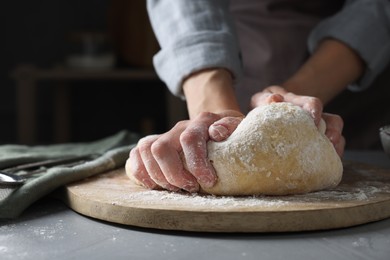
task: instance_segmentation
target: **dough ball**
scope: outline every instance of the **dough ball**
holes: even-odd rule
[[[222,142],[208,142],[208,157],[216,170],[218,177],[218,183],[212,188],[202,188],[203,192],[218,195],[255,195],[259,194],[270,195],[277,195],[300,194],[324,189],[337,186],[341,179],[343,170],[342,163],[332,144],[324,134],[319,131],[309,113],[297,106],[282,102],[259,107],[251,111],[228,139]]]

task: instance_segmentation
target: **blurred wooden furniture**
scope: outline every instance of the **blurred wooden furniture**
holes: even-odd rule
[[[150,69],[142,69],[138,70],[125,69],[97,70],[91,71],[70,69],[62,67],[46,69],[43,69],[28,65],[23,65],[18,67],[13,71],[12,76],[16,83],[17,92],[16,96],[17,110],[17,134],[19,143],[31,145],[36,143],[37,127],[37,97],[36,93],[39,85],[38,82],[47,81],[53,81],[54,95],[53,93],[54,132],[54,142],[67,142],[70,138],[70,110],[69,89],[66,83],[70,81],[98,80],[125,81],[157,81],[159,80],[155,72]],[[167,107],[168,127],[184,116],[177,112],[184,110],[177,107],[183,105],[167,91],[166,99]]]

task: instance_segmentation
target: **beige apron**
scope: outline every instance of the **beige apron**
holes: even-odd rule
[[[255,93],[268,86],[282,83],[296,71],[308,56],[307,39],[310,32],[317,23],[322,19],[334,13],[342,7],[343,0],[332,1],[326,0],[231,0],[231,5],[230,7],[234,20],[241,50],[243,66],[243,78],[238,82],[237,93],[236,93],[243,111],[248,111],[250,98]]]
[[[237,87],[237,93],[243,112],[248,109],[251,95],[270,85],[282,83],[295,72],[308,56],[307,39],[310,32],[320,20],[336,12],[341,8],[344,1],[339,0],[231,0],[231,10],[233,15],[242,52],[244,75]],[[344,119],[344,128],[343,133],[347,141],[346,149],[382,149],[379,138],[378,130],[382,126],[390,123],[390,110],[386,109],[390,92],[389,84],[390,80],[390,64],[387,69],[374,83],[369,89],[356,93],[346,90],[325,107],[325,111],[338,114]]]

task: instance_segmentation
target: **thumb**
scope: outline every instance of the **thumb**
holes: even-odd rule
[[[211,140],[216,141],[222,141],[227,139],[234,131],[243,119],[240,117],[225,117],[213,123],[209,128],[209,135]]]
[[[254,108],[259,106],[268,104],[276,102],[283,102],[285,101],[283,96],[279,94],[267,92],[259,92],[252,96],[251,101],[251,108]]]

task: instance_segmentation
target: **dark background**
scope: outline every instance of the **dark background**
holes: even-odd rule
[[[2,39],[0,60],[0,116],[1,120],[0,139],[0,144],[11,143],[18,143],[17,135],[16,108],[16,95],[15,82],[10,76],[13,70],[23,64],[31,64],[40,68],[50,68],[54,66],[63,66],[65,58],[75,49],[75,42],[70,40],[72,34],[82,32],[104,32],[110,36],[114,33],[118,35],[120,31],[113,32],[112,25],[116,23],[120,23],[122,18],[124,23],[134,22],[134,26],[130,25],[126,28],[121,27],[122,31],[129,29],[128,37],[132,40],[134,46],[145,45],[142,41],[149,36],[145,36],[150,30],[148,22],[145,18],[145,1],[72,0],[17,0],[13,1],[5,1],[1,9],[2,25]],[[72,124],[70,141],[87,141],[113,134],[123,129],[139,132],[143,130],[145,122],[150,126],[148,131],[159,132],[167,130],[165,97],[166,91],[164,84],[157,80],[150,81],[77,81],[68,83],[71,97],[71,114]],[[37,143],[48,143],[53,142],[52,94],[54,82],[38,82],[38,136]],[[116,67],[124,69],[151,69],[151,60],[149,52],[147,57],[141,57],[135,63],[118,56]],[[118,36],[121,45],[114,51],[123,51],[123,44],[128,43],[129,39],[122,39]],[[132,31],[135,27],[139,31]]]
[[[14,0],[4,1],[1,10],[1,19],[0,92],[0,115],[1,121],[0,144],[18,143],[16,116],[16,95],[15,82],[10,76],[13,70],[21,64],[32,64],[41,68],[48,68],[61,65],[74,46],[69,39],[69,35],[76,32],[97,32],[116,33],[117,41],[113,46],[118,55],[117,68],[151,69],[151,56],[154,49],[148,45],[151,41],[149,24],[145,16],[145,1],[71,0]],[[148,132],[159,133],[168,130],[165,97],[167,90],[159,80],[152,81],[117,81],[73,82],[69,85],[71,97],[71,114],[72,124],[70,141],[88,141],[107,136],[123,129],[139,132],[145,132],[144,125],[146,121],[149,125]],[[390,75],[388,69],[367,92],[353,93],[346,91],[324,110],[341,114],[345,121],[344,133],[347,138],[347,149],[381,149],[378,133],[379,127],[390,123],[389,99],[390,95]],[[38,90],[38,136],[37,143],[53,143],[52,97],[53,82],[40,82]],[[135,61],[125,57],[142,54],[144,49],[147,54]],[[112,3],[116,3],[116,8],[112,9]],[[122,23],[129,26],[117,26]],[[134,48],[140,50],[135,53]]]

